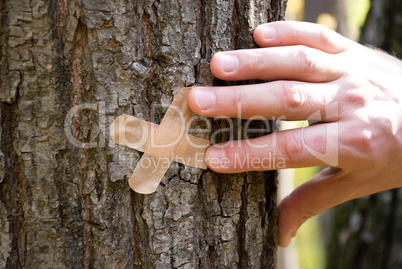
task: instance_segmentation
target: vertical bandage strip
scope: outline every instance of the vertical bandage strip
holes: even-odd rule
[[[173,160],[197,168],[206,169],[204,158],[205,150],[210,145],[210,141],[187,134],[195,114],[189,108],[187,104],[187,98],[190,88],[184,88],[179,91],[159,125],[142,120],[132,116],[124,115],[119,116],[111,125],[111,137],[116,144],[124,145],[145,152],[141,158],[129,180],[129,184],[132,189],[137,192],[147,194],[155,191],[170,165]]]

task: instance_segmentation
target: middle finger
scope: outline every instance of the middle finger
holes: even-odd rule
[[[210,67],[212,72],[217,78],[225,80],[235,80],[235,81],[252,79],[269,80],[280,80],[278,79],[305,81],[306,82],[326,82],[336,80],[346,73],[346,69],[341,58],[341,54],[329,54],[316,49],[303,46],[289,46],[285,47],[277,47],[254,49],[232,51],[222,52],[215,54],[211,61]]]
[[[196,87],[191,90],[188,98],[188,102],[191,109],[197,114],[208,117],[221,117],[240,118],[247,119],[259,117],[263,119],[298,120],[333,121],[337,119],[333,117],[329,117],[326,112],[326,119],[322,119],[320,110],[331,108],[328,105],[336,101],[339,89],[338,83],[309,83],[294,81],[276,81],[274,82],[250,85],[219,87]]]

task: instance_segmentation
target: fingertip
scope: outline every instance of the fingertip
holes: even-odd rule
[[[279,212],[278,219],[278,225],[279,229],[278,236],[278,245],[281,247],[285,247],[289,246],[292,240],[296,235],[298,230],[301,226],[308,218],[304,217],[303,209],[299,202],[293,198],[292,194],[285,198],[281,201],[278,207]]]
[[[217,145],[209,147],[206,151],[205,156],[205,160],[208,167],[212,170],[216,172],[223,173],[229,173],[228,169],[230,168],[230,159],[227,157],[225,149],[217,146],[215,146]]]
[[[228,78],[235,73],[239,69],[240,65],[240,60],[235,54],[226,52],[218,52],[212,57],[210,65],[210,69],[213,75],[218,78],[221,79],[226,79]]]
[[[187,101],[188,105],[193,112],[196,113],[197,113],[197,107],[195,106],[196,104],[195,99],[196,101],[195,92],[197,87],[192,87],[187,97]]]
[[[295,238],[297,234],[297,230],[290,230],[283,227],[283,225],[279,225],[278,242],[278,246],[284,248],[288,247],[291,243],[293,238]]]
[[[278,246],[284,248],[288,247],[289,246],[291,242],[291,238],[289,237],[285,237],[283,238],[279,238],[278,241]]]
[[[257,26],[256,28],[253,35],[254,39],[257,44],[258,45],[262,47],[266,46],[272,41],[273,41],[276,36],[277,31],[275,27],[272,23],[268,23]]]
[[[209,89],[205,87],[193,87],[188,96],[188,104],[190,108],[194,113],[202,115],[207,116],[208,112],[212,110],[215,106],[216,102],[216,96],[213,90]]]
[[[219,57],[220,53],[219,52],[215,54],[214,54],[211,59],[210,64],[210,70],[212,74],[216,77],[220,79],[224,79],[222,77],[220,65],[219,61]]]

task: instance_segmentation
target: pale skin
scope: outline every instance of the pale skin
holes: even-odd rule
[[[239,103],[243,118],[260,116],[270,119],[303,120],[317,120],[321,122],[305,128],[283,131],[251,140],[252,143],[228,143],[224,146],[211,146],[206,153],[207,166],[218,173],[234,173],[257,170],[253,164],[247,163],[243,166],[234,165],[235,154],[239,157],[249,154],[251,161],[275,153],[276,158],[284,158],[287,168],[319,166],[328,166],[328,159],[312,154],[309,147],[333,157],[336,162],[297,188],[279,204],[279,226],[278,245],[287,247],[299,228],[305,221],[324,210],[353,199],[402,186],[402,62],[386,53],[360,45],[318,25],[299,22],[275,22],[258,26],[254,33],[254,39],[261,48],[257,49],[230,51],[215,54],[211,61],[211,72],[219,79],[234,81],[252,79],[268,80],[273,82],[243,86],[213,87],[197,87],[192,89],[188,99],[190,108],[197,114],[209,117],[237,117]],[[322,116],[316,111],[325,111],[329,106],[333,110],[329,116]],[[272,163],[270,170],[281,168]],[[252,145],[268,145],[263,147],[256,147]]]

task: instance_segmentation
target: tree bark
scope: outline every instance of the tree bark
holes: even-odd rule
[[[241,0],[217,1],[201,0],[151,1],[60,0],[56,1],[32,0],[1,0],[0,5],[0,134],[0,268],[276,268],[276,172],[255,172],[236,175],[221,175],[180,165],[171,166],[156,193],[149,195],[136,194],[129,189],[127,179],[141,156],[139,152],[113,144],[109,138],[109,124],[119,115],[126,113],[158,124],[179,88],[194,85],[224,85],[224,82],[214,79],[209,72],[209,60],[216,51],[254,47],[251,32],[259,23],[283,19],[286,0]],[[214,130],[229,126],[226,120],[210,120]],[[194,128],[196,134],[205,129],[206,121],[201,120]],[[221,132],[218,139],[222,141],[232,138],[227,132]],[[263,132],[274,132],[273,122]],[[239,123],[239,132],[245,131]],[[204,131],[205,138],[210,134]]]
[[[328,248],[327,268],[358,268],[370,269],[385,268],[390,269],[402,268],[402,229],[402,189],[396,189],[358,199],[339,206],[330,214],[332,219],[330,223],[331,231]],[[361,43],[378,47],[398,56],[402,57],[402,19],[402,0],[372,0],[370,9],[361,37]]]

